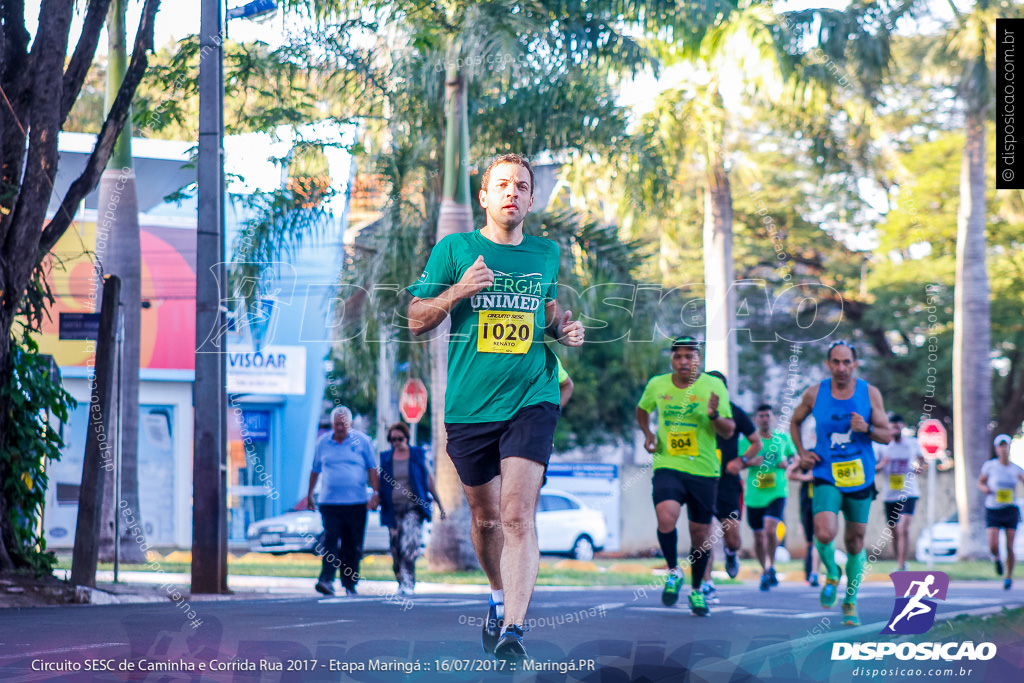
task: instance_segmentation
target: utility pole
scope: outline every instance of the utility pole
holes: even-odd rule
[[[226,424],[225,309],[221,306],[226,301],[224,216],[223,101],[222,0],[202,0],[200,32],[198,202],[196,320],[196,372],[193,394],[194,415],[192,593],[227,593]]]

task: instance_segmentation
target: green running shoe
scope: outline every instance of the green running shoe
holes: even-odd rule
[[[837,587],[841,576],[835,577],[826,577],[825,583],[820,594],[820,605],[827,609],[833,607],[836,601],[838,592]]]
[[[860,626],[861,622],[858,615],[856,605],[844,602],[842,604],[843,618],[840,625],[847,626]]]
[[[662,603],[666,606],[672,606],[677,602],[680,589],[684,579],[682,570],[677,567],[669,571],[662,594]]]
[[[689,595],[689,606],[694,615],[699,616],[708,616],[710,611],[708,607],[703,593],[699,590],[692,590]]]

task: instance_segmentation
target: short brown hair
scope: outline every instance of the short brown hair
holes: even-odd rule
[[[495,166],[504,163],[514,164],[523,167],[528,171],[530,178],[530,192],[532,197],[534,191],[535,177],[534,172],[527,158],[521,155],[512,153],[507,153],[495,157],[490,163],[484,172],[481,183],[481,188],[486,191],[489,182],[491,171]]]
[[[409,427],[405,423],[400,421],[395,423],[388,427],[386,434],[387,439],[390,440],[391,435],[393,431],[397,430],[401,432],[405,437],[408,441],[410,438],[410,432]]]

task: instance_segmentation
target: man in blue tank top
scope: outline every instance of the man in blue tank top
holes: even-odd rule
[[[845,519],[845,545],[848,557],[846,596],[843,601],[843,625],[860,626],[856,603],[858,590],[865,564],[864,540],[871,503],[877,493],[874,482],[876,464],[872,442],[887,444],[891,439],[891,429],[884,409],[882,396],[877,388],[856,377],[858,363],[854,347],[846,341],[836,341],[828,347],[826,364],[831,377],[811,386],[804,392],[801,402],[794,411],[791,423],[791,435],[804,469],[812,470],[814,491],[813,502],[815,546],[827,571],[827,577],[819,600],[825,609],[834,606],[841,570],[835,560],[835,538],[838,532],[838,515],[841,509]],[[801,426],[808,416],[814,416],[816,443],[811,451],[803,446]]]

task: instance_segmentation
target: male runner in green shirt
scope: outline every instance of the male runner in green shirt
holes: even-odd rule
[[[523,234],[523,222],[533,202],[534,175],[527,159],[510,153],[497,157],[483,174],[479,200],[486,213],[486,225],[478,231],[450,235],[434,246],[421,278],[408,289],[414,297],[409,306],[410,331],[418,335],[430,331],[451,315],[448,377],[445,405],[446,446],[462,482],[473,521],[471,532],[475,550],[491,587],[491,599],[482,634],[482,646],[499,658],[518,661],[527,658],[522,641],[525,618],[540,563],[535,524],[536,506],[550,455],[560,408],[555,358],[542,341],[545,332],[566,346],[579,347],[584,341],[583,325],[561,310],[556,302],[559,250],[556,242]]]
[[[763,445],[757,455],[751,458],[740,458],[747,469],[746,499],[748,524],[754,533],[755,553],[763,571],[759,589],[765,591],[778,584],[775,568],[775,553],[778,546],[777,528],[783,517],[788,487],[786,472],[791,457],[797,453],[789,435],[774,428],[774,415],[770,404],[760,404],[753,419]],[[743,450],[747,442],[746,437],[741,437],[739,449]]]
[[[658,540],[670,570],[661,599],[667,607],[675,604],[684,577],[677,560],[677,524],[682,505],[687,505],[691,546],[689,558],[692,574],[692,589],[688,599],[691,611],[698,616],[708,616],[709,610],[700,588],[711,548],[710,533],[720,471],[716,435],[728,438],[735,428],[727,391],[721,380],[700,372],[701,364],[700,342],[686,335],[676,339],[671,346],[672,373],[653,377],[647,385],[636,409],[637,422],[645,437],[645,449],[653,454],[653,497],[658,525]],[[650,412],[657,410],[657,433],[650,430]]]

